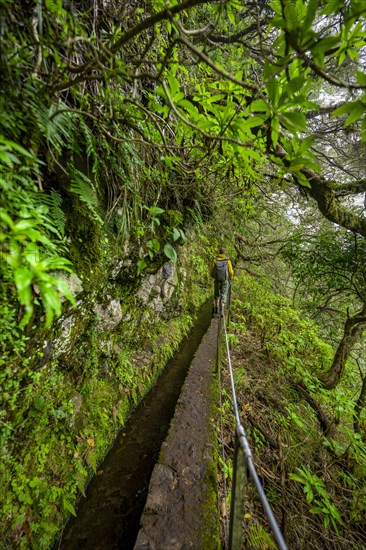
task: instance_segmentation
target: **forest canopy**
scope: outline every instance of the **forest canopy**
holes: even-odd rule
[[[362,238],[366,236],[365,196],[366,138],[365,8],[362,1],[339,2],[297,1],[243,3],[238,0],[218,2],[199,0],[113,3],[42,1],[15,2],[2,0],[2,44],[1,69],[3,80],[0,149],[4,201],[1,209],[3,253],[5,258],[4,276],[16,284],[18,300],[24,309],[23,326],[29,322],[38,293],[46,313],[47,325],[61,312],[61,295],[73,302],[66,284],[52,274],[56,271],[71,271],[72,254],[67,252],[65,207],[75,195],[87,206],[92,223],[101,224],[118,219],[120,237],[126,240],[131,231],[143,244],[147,256],[138,259],[138,275],[161,253],[170,260],[176,261],[175,245],[185,240],[183,227],[202,217],[208,219],[221,200],[228,206],[234,197],[261,190],[261,182],[270,182],[273,187],[297,190],[299,199],[308,199],[327,220]],[[357,319],[364,320],[362,292],[358,300]],[[169,211],[178,211],[178,217],[159,221]],[[361,261],[359,252],[353,254],[357,265]]]
[[[266,2],[243,4],[238,0],[223,2],[188,0],[184,2],[132,2],[120,6],[108,1],[101,5],[85,2],[30,2],[20,5],[16,2],[3,2],[3,66],[9,93],[13,96],[19,92],[13,82],[26,83],[18,99],[23,105],[29,103],[54,159],[63,165],[57,157],[63,140],[72,123],[96,128],[106,140],[128,142],[164,162],[178,175],[188,171],[198,177],[198,165],[207,172],[209,182],[215,181],[224,167],[232,182],[262,175],[263,165],[280,185],[291,182],[314,199],[324,216],[347,229],[365,235],[365,218],[360,207],[346,203],[346,197],[364,196],[366,188],[364,174],[366,129],[364,7],[362,1],[352,1],[345,7],[343,2]],[[25,145],[17,115],[24,113],[20,104],[18,112],[9,113],[3,129],[6,138]],[[4,143],[4,154],[14,146]],[[25,26],[14,24],[17,20],[26,22]]]

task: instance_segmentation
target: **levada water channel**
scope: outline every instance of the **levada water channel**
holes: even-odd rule
[[[55,545],[54,550],[107,550],[114,549],[129,550],[134,548],[139,528],[139,522],[146,500],[149,482],[155,464],[158,458],[160,448],[167,434],[177,401],[191,362],[203,336],[208,329],[211,319],[211,305],[208,301],[200,310],[195,325],[190,334],[186,337],[177,353],[168,363],[163,373],[149,393],[139,405],[124,428],[117,437],[114,445],[99,468],[100,475],[95,476],[88,485],[85,497],[80,501],[76,517],[71,520],[60,539]]]

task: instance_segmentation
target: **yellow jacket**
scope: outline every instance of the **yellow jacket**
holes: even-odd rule
[[[212,276],[215,265],[215,264],[217,260],[223,260],[227,259],[228,260],[227,264],[228,270],[228,276],[229,280],[232,280],[234,273],[231,261],[225,254],[218,254],[216,258],[213,261],[211,265],[210,273]]]

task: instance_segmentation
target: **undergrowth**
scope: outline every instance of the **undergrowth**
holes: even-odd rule
[[[235,283],[231,322],[229,328],[233,363],[241,418],[249,438],[257,470],[267,495],[289,547],[337,550],[346,548],[361,550],[366,544],[365,520],[366,508],[365,478],[366,474],[366,447],[361,434],[354,431],[353,423],[354,407],[361,384],[356,367],[350,362],[347,367],[347,378],[333,390],[324,390],[318,377],[331,366],[334,350],[322,341],[319,328],[292,307],[286,299],[272,293],[263,281],[259,281],[247,275],[242,275]],[[272,534],[253,486],[249,485],[243,521],[246,548],[272,548],[267,536]],[[232,434],[232,419],[227,411],[224,416],[227,430]],[[227,448],[232,448],[229,438]]]

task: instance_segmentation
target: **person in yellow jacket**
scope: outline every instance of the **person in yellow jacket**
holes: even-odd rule
[[[219,306],[220,300],[222,308],[221,313],[223,316],[224,307],[226,302],[230,281],[232,280],[234,273],[231,260],[227,257],[225,248],[220,248],[218,254],[211,264],[210,274],[214,280],[214,304],[213,315],[219,313]]]

